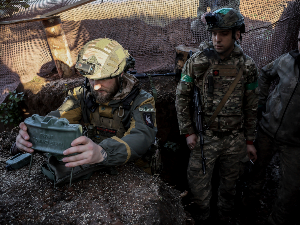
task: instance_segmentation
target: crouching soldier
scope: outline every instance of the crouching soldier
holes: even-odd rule
[[[117,42],[110,39],[104,38],[94,40],[87,43],[78,54],[77,61],[75,68],[86,78],[85,85],[76,88],[68,94],[68,96],[64,102],[56,111],[53,111],[48,115],[60,118],[65,118],[71,123],[79,123],[82,121],[88,126],[88,137],[82,136],[76,139],[71,143],[71,147],[67,149],[62,153],[66,156],[76,153],[76,155],[62,158],[62,162],[66,168],[71,168],[83,165],[98,165],[101,167],[121,165],[130,161],[134,161],[150,173],[150,168],[147,162],[143,162],[143,157],[151,145],[154,141],[157,130],[156,125],[155,104],[154,99],[150,94],[145,91],[140,89],[138,80],[132,75],[125,73],[129,68],[134,66],[134,60],[124,48]],[[16,147],[21,151],[30,153],[34,152],[26,126],[22,121],[19,133],[16,139]]]

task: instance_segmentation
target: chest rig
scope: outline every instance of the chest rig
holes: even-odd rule
[[[209,67],[206,71],[201,81],[203,93],[203,106],[205,114],[205,121],[208,121],[210,117],[214,114],[218,106],[229,89],[229,88],[236,78],[243,65],[245,61],[245,55],[242,55],[238,58],[232,58],[232,57],[224,62],[221,61],[218,56],[214,49],[208,49],[210,48],[204,50],[204,54],[208,57],[209,63]],[[227,123],[229,117],[235,117],[235,121],[240,120],[239,125],[237,129],[242,126],[243,116],[243,98],[245,89],[244,86],[245,80],[244,71],[242,75],[235,87],[233,91],[230,95],[222,109],[218,114],[217,117],[218,124],[213,125],[211,130],[219,130],[229,126]]]
[[[89,84],[85,83],[84,91],[84,95],[83,104],[81,104],[82,108],[84,123],[88,124],[88,137],[98,144],[104,140],[104,139],[116,136],[119,138],[122,138],[127,130],[124,125],[124,121],[128,117],[129,111],[130,113],[131,104],[140,92],[140,88],[136,86],[132,90],[127,96],[118,103],[111,106],[108,104],[99,105],[91,94]]]
[[[124,116],[125,111],[124,108],[120,107],[116,109],[112,108],[112,107],[100,105],[96,111],[90,114],[90,120],[91,118],[90,124],[88,127],[88,137],[91,138],[94,142],[98,144],[104,140],[104,139],[116,136],[119,138],[123,137],[126,130],[123,124],[122,120]]]

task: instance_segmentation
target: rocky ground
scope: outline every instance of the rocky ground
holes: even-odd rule
[[[29,165],[14,171],[6,171],[5,163],[11,156],[9,150],[17,135],[18,128],[0,133],[0,169],[1,173],[0,196],[0,224],[7,224],[113,224],[117,225],[126,224],[195,224],[190,214],[193,213],[193,203],[190,195],[175,189],[171,187],[180,189],[185,188],[180,184],[186,180],[173,181],[172,176],[166,176],[171,172],[165,168],[162,174],[164,181],[157,177],[151,177],[132,165],[121,167],[118,175],[111,175],[102,171],[94,173],[90,179],[74,183],[70,186],[54,187],[52,182],[41,173],[40,166],[44,160],[41,155],[36,155],[30,177],[28,177]],[[264,194],[261,200],[261,207],[258,211],[256,224],[264,224],[270,211],[278,184],[279,173],[278,164],[278,155],[276,155],[268,168],[266,183],[264,187]],[[242,206],[241,200],[246,189],[244,181],[240,180],[238,188],[237,207],[237,224],[244,225],[250,225],[249,215]],[[171,183],[173,187],[167,186],[165,182]],[[213,183],[217,185],[217,178]],[[215,203],[215,197],[211,202]],[[216,213],[214,207],[212,213]],[[149,215],[154,216],[149,219]],[[173,164],[165,164],[171,166]],[[169,158],[174,161],[174,158]]]
[[[149,175],[132,164],[125,165],[117,168],[119,174],[113,175],[103,171],[96,171],[89,180],[85,180],[74,183],[70,188],[68,184],[58,187],[54,187],[52,182],[45,177],[41,172],[41,165],[44,160],[42,155],[35,155],[33,165],[30,176],[28,178],[29,165],[17,170],[11,171],[6,171],[5,167],[7,158],[8,160],[11,156],[9,152],[10,146],[14,141],[17,134],[17,129],[7,132],[1,132],[0,137],[1,142],[0,149],[0,169],[1,173],[0,194],[0,224],[112,224],[116,225],[129,224],[184,224],[192,218],[188,219],[181,203],[180,192],[167,185],[158,177]]]

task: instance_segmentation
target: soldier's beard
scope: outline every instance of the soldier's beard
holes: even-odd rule
[[[96,91],[96,89],[95,91],[91,85],[91,91],[93,95],[96,99],[97,103],[102,104],[107,103],[112,100],[115,95],[116,95],[118,91],[120,86],[119,81],[117,78],[115,85],[108,88],[102,88]],[[102,92],[102,93],[100,92],[101,90]]]

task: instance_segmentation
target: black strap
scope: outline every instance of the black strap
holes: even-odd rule
[[[131,106],[131,102],[135,99],[140,92],[140,88],[139,86],[135,86],[129,94],[123,99],[121,101],[123,107],[123,109],[128,110],[129,110]]]
[[[88,112],[88,110],[93,113],[97,109],[98,105],[95,100],[92,94],[85,89],[85,87],[83,87],[85,92],[84,95],[82,109],[84,113],[82,114],[84,114],[83,118],[85,123],[89,123],[90,122],[88,116],[84,116],[90,114]],[[131,102],[135,99],[140,92],[140,88],[139,86],[135,86],[132,90],[125,98],[121,100],[121,103],[124,110],[130,110],[131,106]]]
[[[153,83],[152,79],[151,74],[147,74],[150,82],[150,84],[152,91],[153,96],[155,101],[157,100],[157,91]]]
[[[227,92],[217,107],[215,111],[211,117],[210,117],[208,122],[207,123],[207,130],[213,121],[214,122],[215,119],[224,106],[229,97],[235,88],[240,79],[243,74],[245,66],[244,68],[244,66],[246,59],[246,57],[244,53],[243,55],[244,63],[240,69],[238,75],[232,83],[229,88]],[[208,48],[203,51],[206,56],[209,57],[216,57],[216,52],[214,49],[210,49]]]

